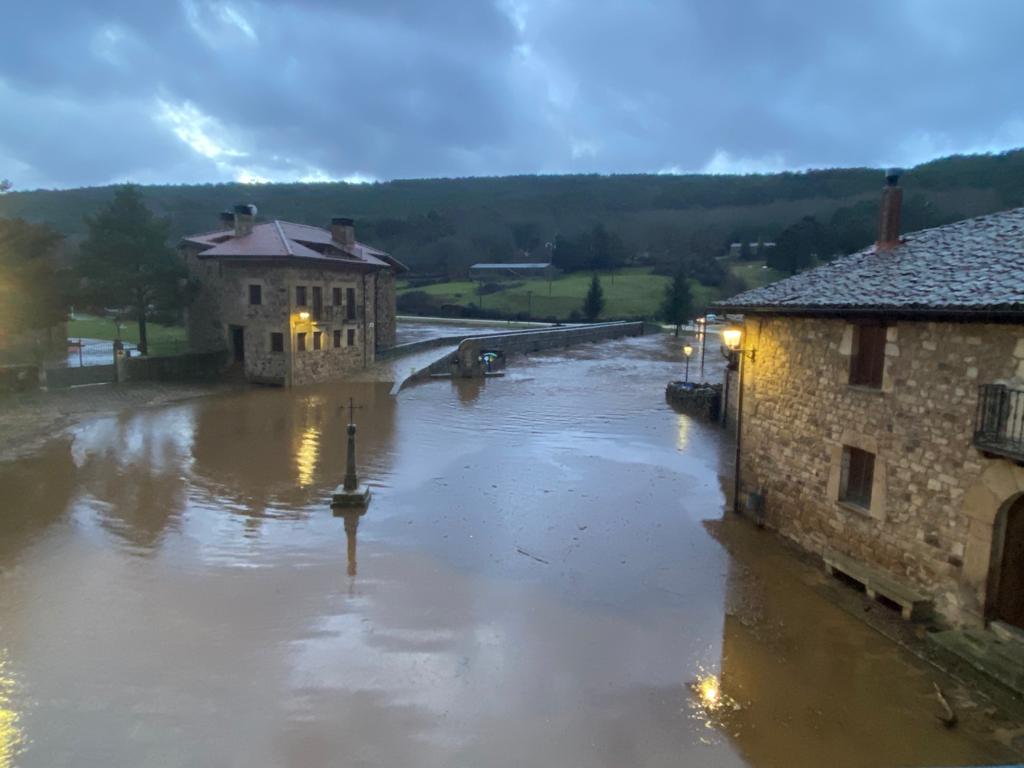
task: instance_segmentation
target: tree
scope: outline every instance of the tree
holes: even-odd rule
[[[757,260],[763,261],[766,255],[765,252],[765,247],[763,237],[759,236],[757,242],[754,257]]]
[[[7,179],[0,179],[0,193],[4,193],[9,191],[13,186],[11,182]]]
[[[156,217],[146,206],[138,186],[126,185],[116,190],[113,200],[95,216],[85,218],[89,233],[81,246],[80,273],[87,281],[88,293],[98,302],[106,306],[122,306],[130,308],[136,316],[139,329],[139,348],[141,355],[148,352],[146,326],[147,316],[154,304],[173,306],[182,300],[185,268],[167,244],[169,223]]]
[[[604,309],[605,305],[605,301],[603,291],[600,280],[596,272],[592,276],[591,284],[582,305],[582,312],[585,318],[590,322],[594,322]]]
[[[675,337],[679,335],[681,325],[691,317],[693,300],[688,277],[684,269],[679,269],[670,284],[666,286],[664,299],[660,311],[662,319],[675,326]]]
[[[739,260],[744,261],[749,261],[753,258],[751,246],[748,240],[745,236],[740,246],[739,256]]]
[[[539,224],[533,220],[513,223],[511,227],[513,238],[517,249],[525,253],[530,253],[539,248],[542,242],[541,229]]]
[[[46,224],[33,224],[20,219],[0,219],[0,274],[4,275],[0,283],[0,333],[18,334],[33,330],[51,328],[66,318],[66,307],[64,281],[52,258],[54,251],[62,236]]]
[[[815,258],[825,258],[831,255],[832,247],[829,242],[828,234],[814,216],[806,216],[787,228],[780,234],[775,247],[768,256],[768,266],[791,273],[795,273],[813,264]]]

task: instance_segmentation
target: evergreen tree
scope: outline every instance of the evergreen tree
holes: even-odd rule
[[[753,258],[750,243],[745,236],[740,246],[739,259],[742,261],[749,261]]]
[[[763,238],[759,235],[756,247],[754,258],[762,261],[766,258],[765,249]]]
[[[660,314],[663,320],[675,326],[675,334],[678,338],[681,325],[691,317],[693,303],[689,280],[684,270],[680,268],[675,275],[671,283],[666,286],[664,299],[660,309]]]
[[[63,274],[57,270],[52,256],[62,236],[47,225],[33,224],[20,219],[0,219],[0,272],[4,277],[0,282],[0,337],[5,332],[17,334],[32,330],[51,328],[66,318],[66,306]]]
[[[605,306],[605,301],[603,291],[600,280],[596,272],[592,276],[590,287],[583,302],[582,309],[583,316],[590,322],[594,322],[602,312]]]
[[[167,244],[169,223],[155,217],[144,203],[139,188],[126,185],[116,190],[113,200],[95,216],[85,218],[90,233],[81,246],[80,273],[88,282],[88,291],[94,300],[106,306],[122,306],[130,308],[136,315],[139,328],[139,352],[147,355],[146,320],[152,304],[158,303],[173,307],[182,300],[182,289],[186,271],[174,252]]]

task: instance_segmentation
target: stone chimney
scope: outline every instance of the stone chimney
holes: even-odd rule
[[[254,222],[257,211],[256,206],[251,204],[239,204],[234,207],[234,233],[236,237],[242,237],[250,234],[253,230]]]
[[[898,183],[900,170],[895,168],[886,169],[886,185],[883,190],[880,212],[880,223],[878,239],[875,247],[879,250],[887,250],[900,245],[902,190]]]
[[[355,242],[354,223],[353,219],[345,217],[333,217],[331,220],[331,235],[333,240],[342,245],[349,246],[353,245]]]
[[[226,210],[219,213],[219,219],[220,229],[227,230],[233,229],[235,220],[233,211]]]

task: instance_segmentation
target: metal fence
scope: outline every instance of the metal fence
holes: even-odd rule
[[[1019,460],[1024,460],[1024,389],[1015,388],[1001,384],[986,384],[979,387],[979,397],[975,425],[974,444],[981,450],[1006,456]]]

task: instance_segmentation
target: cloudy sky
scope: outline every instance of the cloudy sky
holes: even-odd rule
[[[0,174],[20,189],[90,185],[130,180],[144,183],[281,180],[351,180],[557,172],[752,172],[843,165],[908,165],[952,152],[993,151],[1024,145],[1024,2],[1017,0],[441,0],[10,0],[4,3],[0,69]]]

